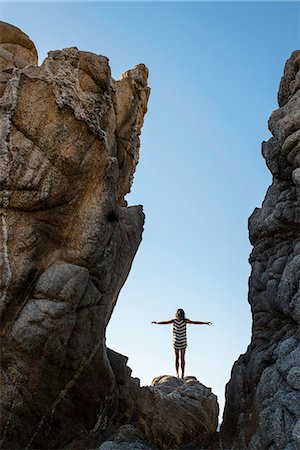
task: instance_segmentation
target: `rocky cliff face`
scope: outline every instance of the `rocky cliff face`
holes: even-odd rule
[[[97,431],[105,428],[117,408],[116,379],[107,355],[105,343],[105,330],[121,288],[125,281],[141,239],[144,218],[141,206],[127,207],[124,196],[129,192],[139,155],[139,137],[148,100],[147,71],[145,65],[138,65],[124,74],[118,82],[112,79],[107,58],[73,48],[50,52],[42,65],[38,67],[36,47],[25,34],[13,26],[0,22],[0,146],[0,196],[1,208],[0,237],[1,387],[1,444],[3,448],[60,448],[81,430]]]
[[[250,239],[254,247],[250,259],[252,270],[249,282],[249,302],[251,306],[253,318],[252,339],[246,354],[242,355],[233,367],[231,379],[227,386],[226,403],[222,432],[225,446],[239,449],[243,448],[256,449],[283,449],[295,450],[300,448],[300,52],[296,51],[287,62],[278,95],[279,109],[272,113],[269,123],[269,128],[273,136],[269,141],[263,143],[262,151],[268,167],[272,173],[273,179],[261,208],[255,210],[249,220]]]

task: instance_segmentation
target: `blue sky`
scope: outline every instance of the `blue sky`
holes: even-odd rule
[[[152,90],[141,138],[141,158],[136,173],[132,192],[128,197],[129,204],[143,204],[146,220],[143,240],[107,331],[107,345],[128,356],[133,375],[141,379],[142,384],[149,384],[154,376],[174,373],[170,326],[149,325],[151,321],[171,319],[178,307],[183,307],[191,320],[213,321],[213,326],[190,326],[188,331],[187,374],[194,375],[217,394],[222,408],[225,383],[229,380],[232,364],[250,343],[251,317],[247,297],[247,286],[250,269],[248,258],[251,248],[248,239],[247,220],[254,208],[260,206],[271,179],[261,155],[260,143],[270,136],[266,123],[272,111],[277,108],[277,92],[285,61],[294,49],[300,48],[300,6],[297,2],[122,2],[33,2],[0,2],[0,18],[17,26],[27,33],[36,44],[41,63],[48,51],[72,46],[108,56],[114,78],[136,64],[144,62],[150,70],[149,84]]]

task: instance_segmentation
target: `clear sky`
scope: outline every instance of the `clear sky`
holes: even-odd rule
[[[151,320],[166,320],[172,318],[177,308],[182,306],[191,320],[213,321],[212,327],[189,325],[186,375],[194,375],[217,394],[222,409],[224,402],[224,389],[234,362],[250,343],[251,323],[250,307],[247,302],[247,286],[250,269],[248,258],[251,248],[248,239],[247,219],[255,207],[260,206],[271,179],[261,155],[260,142],[269,138],[267,121],[272,111],[277,108],[277,92],[285,61],[295,49],[300,47],[300,6],[298,2],[94,2],[51,2],[0,2],[0,18],[19,27],[35,42],[41,63],[48,51],[72,46],[108,56],[114,78],[119,78],[122,72],[141,62],[145,63],[150,71],[149,83],[152,90],[141,138],[141,158],[136,173],[132,193],[127,197],[129,204],[143,204],[146,217],[143,239],[128,279],[121,293],[107,332],[107,345],[129,357],[129,365],[142,384],[149,384],[153,377],[163,374],[174,374],[170,326],[151,325]]]

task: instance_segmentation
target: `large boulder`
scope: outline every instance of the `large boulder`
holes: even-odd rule
[[[234,365],[226,393],[226,402],[222,432],[225,448],[278,449],[296,450],[300,448],[300,51],[295,51],[287,62],[278,95],[279,109],[273,112],[269,121],[269,128],[273,136],[262,145],[262,152],[273,177],[273,181],[267,192],[261,208],[256,208],[249,220],[250,240],[254,247],[250,257],[252,270],[249,282],[249,298],[253,319],[251,342],[246,352]]]
[[[172,376],[165,375],[154,379],[151,386],[143,388],[138,402],[138,406],[140,411],[138,418],[135,423],[149,442],[154,443],[157,447],[162,449],[179,448],[187,444],[195,442],[202,443],[201,447],[204,448],[204,442],[209,441],[208,436],[213,435],[217,430],[219,410],[217,398],[212,392],[212,390],[202,384],[194,377],[187,377],[183,379]]]
[[[116,379],[107,355],[105,343],[105,331],[120,291],[127,277],[142,236],[144,217],[141,206],[128,207],[124,197],[130,190],[139,156],[139,136],[148,101],[147,67],[139,65],[128,71],[117,82],[112,78],[107,58],[73,48],[51,51],[39,68],[35,46],[21,30],[0,21],[0,147],[0,200],[1,206],[0,239],[1,245],[0,260],[1,368],[0,392],[1,406],[1,444],[3,448],[61,448],[80,431],[96,432],[106,427],[117,408]]]

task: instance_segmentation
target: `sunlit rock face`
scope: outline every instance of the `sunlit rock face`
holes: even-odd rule
[[[80,431],[96,432],[106,427],[116,408],[115,377],[108,359],[105,343],[105,330],[121,288],[127,277],[142,236],[144,217],[141,206],[127,207],[124,197],[130,190],[139,156],[139,136],[148,101],[147,68],[140,64],[124,74],[118,82],[112,79],[107,58],[73,48],[50,52],[42,64],[38,67],[36,47],[25,34],[15,27],[0,22],[0,125],[1,129],[0,178],[1,190],[0,253],[1,371],[1,447],[6,448],[60,448]]]
[[[252,339],[246,353],[240,357],[233,367],[231,379],[227,386],[227,398],[222,429],[223,438],[226,448],[273,449],[283,449],[295,450],[300,448],[300,258],[300,51],[295,51],[287,62],[279,91],[279,109],[272,113],[269,123],[269,128],[273,137],[262,144],[262,151],[268,167],[272,173],[273,179],[261,208],[256,208],[249,220],[250,239],[254,247],[250,259],[252,270],[249,282],[249,302],[251,306],[253,318]]]

